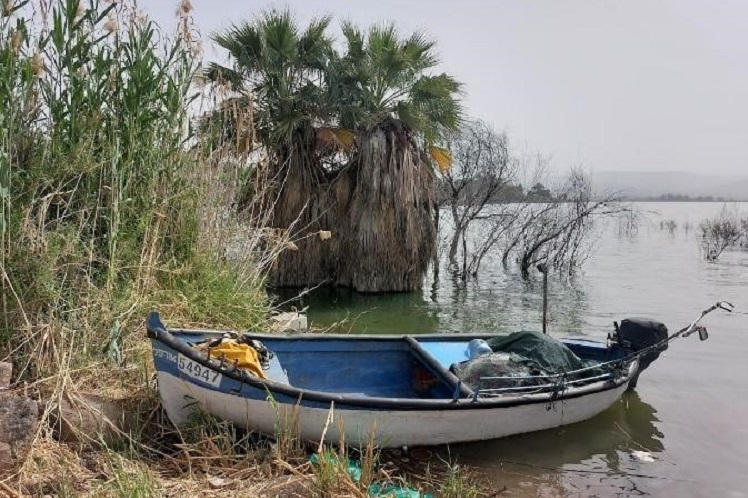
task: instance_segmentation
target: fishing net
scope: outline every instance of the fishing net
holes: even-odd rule
[[[564,344],[548,335],[537,332],[527,331],[513,333],[507,336],[500,336],[487,340],[488,345],[495,352],[511,353],[522,358],[521,362],[529,367],[543,371],[547,374],[558,374],[583,368],[588,365],[578,357]]]
[[[458,378],[473,389],[500,389],[548,384],[554,382],[546,376],[559,375],[592,366],[595,362],[583,361],[561,342],[545,334],[528,331],[521,331],[487,340],[487,343],[493,352],[459,363],[452,365],[452,370]],[[582,373],[581,376],[591,376],[596,374],[595,370]]]
[[[480,356],[476,358],[452,365],[451,369],[457,377],[473,390],[482,389],[497,389],[509,387],[522,387],[535,385],[546,382],[533,376],[546,375],[544,371],[532,368],[525,363],[525,358],[509,353],[493,353]],[[502,377],[500,380],[494,377]]]

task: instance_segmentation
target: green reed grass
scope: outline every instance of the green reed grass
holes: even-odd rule
[[[191,126],[190,107],[201,93],[191,84],[197,69],[195,43],[186,27],[169,39],[130,5],[112,2],[61,0],[33,7],[29,1],[2,0],[0,23],[0,153],[0,218],[3,319],[1,339],[9,352],[15,348],[39,374],[57,369],[60,351],[75,342],[74,352],[86,352],[85,362],[102,347],[116,322],[129,330],[150,307],[164,308],[183,319],[247,327],[259,324],[267,311],[261,278],[246,279],[210,244],[200,242],[216,236],[204,218],[228,207],[205,203],[219,185],[209,157],[201,152],[200,139]]]

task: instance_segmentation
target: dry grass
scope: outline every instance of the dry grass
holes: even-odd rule
[[[268,441],[244,434],[237,437],[236,430],[224,424],[211,426],[219,432],[202,429],[202,438],[193,439],[195,435],[178,434],[173,428],[165,433],[159,447],[137,449],[125,445],[119,449],[72,445],[60,442],[48,435],[41,436],[34,443],[25,464],[18,474],[0,481],[16,495],[95,496],[129,497],[138,496],[169,496],[206,494],[210,496],[325,497],[365,497],[370,484],[405,486],[446,497],[489,496],[489,488],[477,483],[470,471],[438,461],[414,462],[397,452],[381,453],[371,446],[359,451],[329,448],[317,453],[315,464],[305,458],[288,461],[276,458]],[[355,479],[349,471],[349,462],[358,462],[367,476]],[[140,444],[136,441],[128,441],[135,446]],[[314,450],[307,446],[307,454]]]
[[[55,410],[53,401],[47,402],[42,423],[21,466],[13,474],[0,479],[2,486],[10,496],[34,495],[113,497],[188,496],[203,494],[210,496],[325,497],[366,497],[371,484],[405,486],[424,491],[436,492],[435,496],[490,496],[489,487],[474,478],[474,473],[468,469],[451,465],[435,457],[417,460],[399,451],[381,450],[373,445],[374,427],[370,442],[362,449],[348,448],[344,443],[336,447],[304,443],[295,432],[298,411],[292,410],[280,417],[276,436],[271,438],[248,432],[207,415],[197,416],[185,426],[178,429],[171,425],[161,411],[157,394],[149,378],[133,376],[127,401],[128,411],[134,415],[134,422],[126,433],[111,426],[101,433],[76,434],[77,441],[60,442],[57,427],[44,422]],[[121,383],[111,393],[121,395],[126,389],[119,371],[86,369],[79,372],[67,372],[65,397],[85,401],[85,394],[76,390],[90,376],[97,375],[103,385],[108,381]],[[352,462],[360,471],[355,478],[349,471]],[[309,461],[309,455],[316,455],[316,462]],[[57,384],[57,378],[46,381]]]

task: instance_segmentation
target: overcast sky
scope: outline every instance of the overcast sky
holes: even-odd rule
[[[229,0],[193,0],[195,22],[206,36],[235,22],[248,19],[269,6],[290,7],[300,23],[325,13],[363,25],[392,20],[404,32],[420,29],[437,40],[442,63],[440,68],[464,82],[464,101],[468,114],[488,121],[498,130],[507,130],[515,146],[552,155],[554,166],[561,168],[580,164],[593,171],[683,171],[725,175],[746,175],[748,136],[748,0],[677,0],[576,1],[568,0],[299,0],[284,2]],[[177,0],[143,0],[138,4],[162,26],[173,26]],[[216,50],[208,50],[208,56],[216,57]]]

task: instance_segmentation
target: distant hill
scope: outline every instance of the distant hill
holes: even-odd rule
[[[736,176],[732,177],[697,174],[681,172],[634,172],[612,171],[610,172],[597,172],[593,174],[593,183],[597,191],[607,193],[616,192],[628,199],[639,199],[656,198],[668,194],[677,196],[722,198],[726,200],[748,200],[748,176]]]

